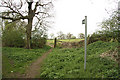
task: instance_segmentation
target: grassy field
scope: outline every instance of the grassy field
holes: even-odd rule
[[[50,49],[50,48],[51,47],[47,46],[42,49],[29,49],[31,50],[21,48],[17,48],[3,47],[2,50],[2,58],[3,62],[2,66],[3,72],[3,78],[10,78],[14,77],[13,78],[17,77],[25,72],[26,69],[30,64],[31,63],[39,57],[44,53]]]
[[[62,39],[64,40],[60,40],[58,41],[69,42],[78,42],[82,40],[85,40],[83,39]]]
[[[82,40],[85,40],[83,39],[61,39],[60,41],[60,39],[57,41],[68,42],[78,42]],[[47,43],[52,44],[54,44],[54,40],[47,40]]]
[[[41,71],[41,74],[37,76],[39,77],[48,78],[109,78],[118,78],[118,66],[117,62],[112,59],[109,57],[100,57],[100,56],[102,53],[110,50],[110,52],[111,52],[117,49],[118,43],[116,42],[105,42],[99,41],[88,45],[87,48],[87,60],[86,71],[84,71],[84,48],[73,48],[69,49],[65,48],[58,49],[60,48],[53,49],[52,53],[50,53],[45,61]]]

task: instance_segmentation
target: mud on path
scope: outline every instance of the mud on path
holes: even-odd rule
[[[35,78],[36,76],[36,75],[40,74],[40,69],[43,61],[52,50],[52,48],[47,52],[45,53],[39,58],[29,66],[24,75],[20,76],[23,78]]]

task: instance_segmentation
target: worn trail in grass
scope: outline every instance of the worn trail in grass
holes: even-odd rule
[[[52,50],[51,48],[49,51],[45,53],[39,58],[29,66],[29,67],[26,71],[26,73],[21,77],[26,78],[35,78],[37,74],[40,74],[39,68],[40,70],[41,66],[41,65],[43,61]]]
[[[50,52],[52,52],[53,45],[47,44],[52,47],[49,51],[45,53],[39,58],[37,60],[31,64],[31,67],[30,65],[26,72],[22,77],[29,78],[35,78],[37,74],[40,74],[40,71],[39,71],[41,67],[43,61],[47,56]]]
[[[31,50],[21,48],[17,48],[3,47],[2,52],[3,52],[2,55],[3,62],[2,63],[3,71],[2,69],[3,73],[2,76],[4,78],[19,78],[24,77],[22,78],[26,77],[26,74],[30,72],[27,72],[29,68],[29,71],[31,67],[31,69],[36,70],[32,68],[34,67],[32,67],[30,66],[37,64],[35,65],[39,64],[40,60],[39,62],[40,58],[44,59],[51,50],[50,51],[51,47],[47,46],[43,47],[45,48],[37,49],[29,49]],[[41,61],[42,63],[42,60]],[[33,64],[34,63],[36,64]]]

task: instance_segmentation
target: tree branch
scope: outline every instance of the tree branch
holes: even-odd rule
[[[37,14],[37,15],[41,13],[49,15],[47,12],[38,12],[34,13]]]
[[[38,3],[37,1],[34,9],[34,14],[37,10],[37,7],[40,6],[44,7],[45,6],[49,4],[52,4],[52,2],[49,2],[45,4],[39,4],[39,0]]]
[[[38,3],[37,1],[34,9],[34,14],[36,12],[39,1]]]
[[[5,19],[9,19],[13,21],[16,21],[22,19],[28,19],[28,16],[21,17],[17,18],[8,17],[2,16],[0,16],[0,18]]]
[[[7,1],[9,2],[3,1],[3,3],[4,4],[0,5],[0,7],[5,7],[9,9],[14,13],[16,13],[20,15],[22,17],[23,17],[22,12],[21,14],[19,10],[22,8],[23,4],[22,0],[20,0],[20,5],[14,5],[13,5],[12,1]],[[16,7],[18,6],[19,8]]]

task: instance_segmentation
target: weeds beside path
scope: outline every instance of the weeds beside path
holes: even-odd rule
[[[116,42],[108,42],[98,41],[93,43],[92,43],[87,46],[87,58],[86,71],[84,71],[84,47],[78,48],[59,48],[53,49],[53,51],[48,55],[46,60],[44,62],[43,67],[41,67],[41,72],[38,77],[43,78],[75,78],[118,78],[119,76],[119,75],[118,71],[119,67],[117,62],[110,57],[115,56],[116,56],[117,59],[117,49],[118,43]],[[104,55],[104,57],[99,56],[103,53],[109,52],[110,51],[109,55]]]

